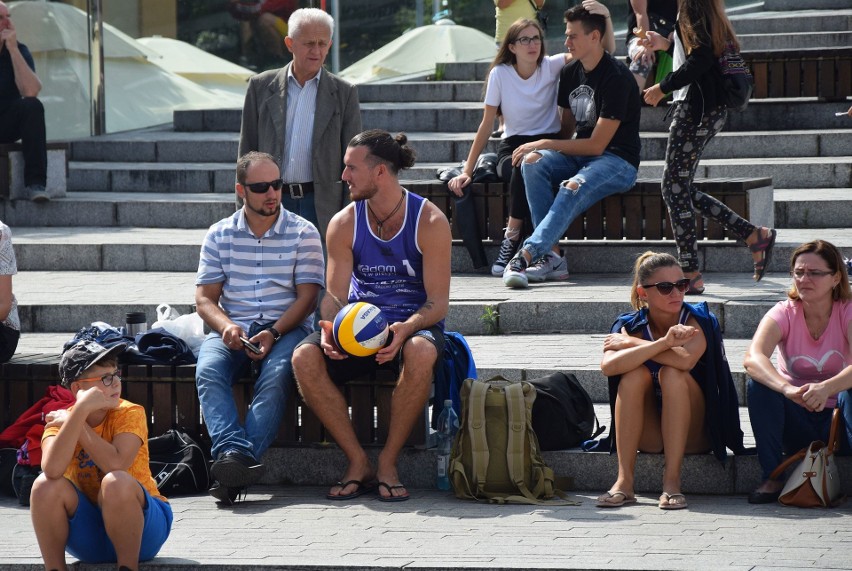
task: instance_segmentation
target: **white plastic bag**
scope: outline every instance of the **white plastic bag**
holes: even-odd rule
[[[157,307],[158,320],[150,328],[162,328],[171,334],[184,340],[197,358],[201,345],[205,338],[203,319],[196,312],[183,315],[167,304],[162,304]]]

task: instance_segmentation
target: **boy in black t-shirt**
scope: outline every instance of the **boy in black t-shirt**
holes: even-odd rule
[[[601,42],[605,29],[605,18],[588,12],[580,5],[566,11],[566,47],[574,58],[561,72],[557,102],[561,109],[563,139],[545,139],[520,145],[513,154],[513,164],[522,164],[522,172],[535,230],[507,266],[503,276],[504,285],[515,288],[527,287],[528,281],[563,280],[568,278],[567,261],[560,256],[556,244],[576,217],[607,196],[629,190],[635,182],[639,163],[640,142],[639,137],[640,100],[633,77],[626,66],[604,51]],[[552,190],[558,183],[559,187],[555,196]]]

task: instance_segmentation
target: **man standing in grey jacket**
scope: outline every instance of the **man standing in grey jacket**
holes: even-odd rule
[[[243,110],[239,149],[239,157],[252,150],[269,153],[279,162],[284,182],[281,206],[316,224],[324,239],[329,220],[346,204],[346,196],[338,175],[343,169],[343,158],[348,142],[361,131],[360,107],[356,87],[326,71],[323,66],[331,45],[334,22],[331,16],[319,9],[307,8],[296,10],[289,19],[285,45],[293,55],[293,61],[280,69],[263,72],[250,79]]]

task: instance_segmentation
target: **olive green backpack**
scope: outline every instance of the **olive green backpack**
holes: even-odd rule
[[[472,499],[500,503],[579,505],[567,499],[564,493],[556,488],[554,474],[541,458],[537,438],[531,426],[532,407],[536,394],[535,388],[527,382],[510,382],[500,376],[487,381],[466,379],[461,388],[462,415],[459,430],[455,438],[449,465],[449,477],[456,496],[462,499]],[[563,499],[553,501],[555,495]]]

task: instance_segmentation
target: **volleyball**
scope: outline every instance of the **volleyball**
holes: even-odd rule
[[[384,345],[388,336],[388,324],[381,311],[377,306],[364,302],[355,302],[347,305],[338,312],[333,322],[333,339],[338,348],[351,356],[364,357],[377,353]]]

